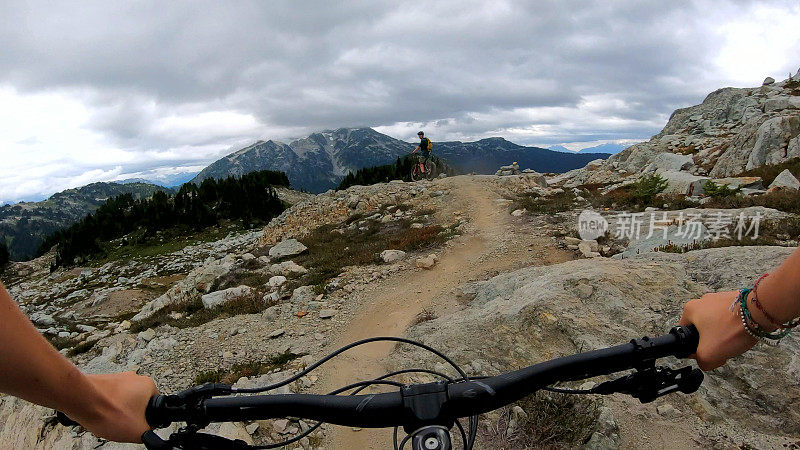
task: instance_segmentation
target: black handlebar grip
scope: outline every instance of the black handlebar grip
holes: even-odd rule
[[[76,426],[80,425],[79,423],[75,421],[70,418],[65,414],[59,411],[56,411],[56,418],[59,424],[63,426]]]
[[[165,417],[165,404],[166,396],[163,394],[157,394],[151,397],[146,408],[145,415],[146,420],[149,425],[154,428],[166,428],[172,421]]]
[[[699,342],[700,335],[697,329],[694,325],[689,325],[687,326],[681,326],[675,327],[670,330],[670,333],[677,338],[677,350],[674,355],[679,358],[687,358],[692,354],[696,353]]]

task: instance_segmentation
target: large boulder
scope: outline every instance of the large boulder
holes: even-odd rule
[[[523,178],[526,183],[531,186],[537,186],[543,188],[547,188],[549,185],[544,175],[535,171],[531,169],[524,169],[523,172]]]
[[[212,308],[223,304],[229,301],[251,293],[253,289],[248,286],[244,285],[243,285],[209,293],[202,296],[201,300],[205,308]]]
[[[671,153],[661,153],[654,158],[651,163],[644,168],[644,172],[671,171],[680,171],[687,170],[695,165],[693,160],[690,156],[686,155]]]
[[[787,116],[779,116],[766,120],[757,130],[755,143],[749,155],[746,166],[747,171],[767,164],[777,164],[784,161],[790,157],[788,150],[789,141],[800,133],[800,115],[789,115]]]
[[[789,189],[796,190],[800,189],[800,182],[787,168],[777,176],[774,181],[770,184],[769,188],[784,188]]]
[[[663,194],[700,195],[704,193],[704,186],[710,179],[705,177],[694,175],[687,172],[669,171],[662,171],[657,173],[669,183]]]
[[[407,336],[436,347],[457,361],[471,361],[471,372],[477,375],[490,375],[553,358],[622,343],[631,338],[663,334],[680,319],[683,303],[711,291],[734,290],[753,282],[757,274],[773,270],[795,250],[787,247],[729,247],[684,253],[652,253],[619,260],[605,259],[577,260],[549,266],[525,268],[470,285],[474,296],[463,308],[411,327]],[[800,381],[796,367],[800,357],[800,340],[790,337],[777,348],[757,347],[718,370],[707,372],[705,381],[696,395],[671,394],[668,402],[688,416],[686,421],[712,427],[722,434],[723,441],[738,442],[743,431],[755,437],[793,436],[800,425],[800,413],[788,399],[800,397]],[[606,398],[619,421],[632,428],[642,427],[646,436],[659,402],[642,406],[618,395]],[[399,348],[392,361],[415,360],[420,367],[435,368],[439,361],[417,349]]]
[[[295,239],[292,238],[284,240],[269,249],[269,256],[272,258],[278,259],[295,256],[307,251],[307,247]]]
[[[759,190],[764,189],[762,177],[728,177],[724,178],[711,179],[716,185],[726,185],[732,189],[740,188],[745,189],[755,189]]]

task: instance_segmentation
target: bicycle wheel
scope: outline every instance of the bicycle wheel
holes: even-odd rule
[[[426,170],[425,175],[428,180],[435,178],[436,174],[436,166],[434,162],[429,160],[426,165]]]
[[[419,164],[415,162],[413,166],[412,165],[411,176],[411,180],[414,181],[418,181],[422,179],[422,175],[419,169]]]

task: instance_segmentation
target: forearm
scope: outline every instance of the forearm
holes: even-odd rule
[[[106,405],[103,396],[89,380],[65,357],[55,350],[42,336],[10,297],[4,286],[0,283],[0,391],[16,396],[37,404],[64,411],[77,419],[94,419]]]
[[[800,316],[800,246],[784,263],[762,280],[758,287],[758,298],[764,309],[774,318],[783,323]],[[759,310],[751,307],[751,312],[758,323],[766,326],[770,323]]]

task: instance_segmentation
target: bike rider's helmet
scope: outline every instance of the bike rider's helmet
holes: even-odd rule
[[[416,134],[419,136],[423,136],[424,134],[424,132],[422,131],[420,131]]]

